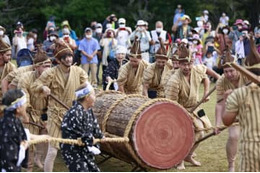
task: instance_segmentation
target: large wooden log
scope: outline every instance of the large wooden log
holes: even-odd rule
[[[186,157],[194,143],[194,131],[192,123],[187,111],[178,104],[167,99],[151,99],[138,95],[126,95],[119,92],[110,91],[98,94],[93,111],[97,118],[103,132],[107,137],[124,138],[128,138],[130,142],[101,143],[101,150],[123,161],[131,163],[135,163],[142,167],[148,168],[165,169],[171,168],[182,161]]]

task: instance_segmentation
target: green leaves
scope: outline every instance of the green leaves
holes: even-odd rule
[[[210,19],[215,27],[222,12],[226,12],[230,19],[230,25],[238,18],[249,19],[253,25],[258,25],[258,18],[260,10],[260,0],[246,0],[242,1],[236,0],[178,0],[180,1],[166,0],[161,1],[155,0],[77,0],[27,0],[0,0],[0,25],[6,27],[9,33],[9,35],[13,33],[16,21],[21,21],[24,25],[27,31],[32,28],[36,28],[42,33],[50,16],[55,16],[56,18],[55,22],[58,27],[63,20],[69,20],[72,29],[76,31],[78,35],[83,35],[84,28],[90,25],[90,22],[94,20],[103,23],[106,17],[112,13],[116,14],[118,18],[123,17],[127,20],[127,25],[133,28],[135,25],[137,20],[142,19],[149,22],[149,29],[154,29],[156,20],[160,20],[164,23],[164,27],[167,31],[171,31],[174,13],[178,4],[181,4],[187,14],[191,17],[193,26],[197,25],[194,17],[198,17],[202,15],[202,11],[206,9],[210,12]]]

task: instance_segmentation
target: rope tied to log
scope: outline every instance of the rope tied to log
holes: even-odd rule
[[[117,105],[123,101],[128,98],[137,97],[144,97],[144,96],[137,94],[133,94],[129,95],[123,95],[123,97],[117,100],[110,106],[105,115],[101,125],[102,125],[101,127],[103,134],[106,130],[106,124],[108,119],[111,114],[111,113]],[[123,94],[120,92],[116,92],[106,91],[103,93],[116,93]]]
[[[85,145],[81,140],[81,138],[76,139],[72,139],[56,138],[51,137],[49,138],[40,139],[30,140],[29,143],[31,145],[42,143],[53,142],[57,142],[72,145],[85,146]],[[108,142],[119,143],[129,142],[129,138],[125,138],[120,137],[116,138],[109,138],[95,139],[93,140],[93,144],[100,143],[104,143]]]
[[[140,106],[134,113],[128,123],[125,129],[124,137],[128,137],[129,134],[131,130],[131,128],[137,117],[140,113],[144,111],[144,110],[152,105],[157,102],[162,102],[173,103],[179,105],[178,103],[168,99],[164,98],[157,98],[155,99],[149,100]],[[125,143],[125,145],[131,155],[138,163],[140,165],[143,167],[147,167],[147,165],[142,161],[140,159],[136,154],[136,152],[134,151],[129,143]],[[139,97],[141,96],[140,94]]]

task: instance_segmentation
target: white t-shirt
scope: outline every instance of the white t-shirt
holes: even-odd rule
[[[228,16],[222,17],[224,16],[220,17],[219,22],[223,24],[224,25],[228,25],[229,21],[229,17]]]
[[[132,31],[130,30],[132,29],[128,27],[125,29],[127,29],[131,32],[129,33],[127,30],[119,30],[119,29],[115,32],[118,32],[117,38],[116,38],[118,42],[118,46],[119,45],[123,46],[127,48],[130,46],[130,42],[129,37]]]

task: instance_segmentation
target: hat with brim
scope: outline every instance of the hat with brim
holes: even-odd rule
[[[179,51],[175,50],[171,57],[172,61],[178,61],[179,57],[177,52]]]
[[[49,36],[56,36],[58,38],[59,37],[57,31],[51,31],[49,34]]]
[[[250,24],[248,20],[244,20],[243,22],[244,24],[249,26]]]
[[[192,39],[193,41],[196,40],[201,44],[201,40],[198,34],[194,34]]]
[[[186,20],[187,19],[189,24],[190,23],[192,22],[192,21],[188,15],[183,15],[185,16],[181,17],[181,20]]]
[[[38,46],[37,49],[37,51],[35,55],[35,58],[33,59],[34,65],[39,66],[45,64],[51,64],[51,60],[50,59],[47,55],[47,53],[40,47],[42,46]]]
[[[141,20],[138,20],[136,26],[145,26],[146,25],[145,21]]]
[[[68,27],[71,31],[71,28],[69,24],[68,20],[64,20],[66,21],[63,21],[61,25],[62,27],[67,26],[68,26]]]
[[[194,34],[199,34],[199,28],[193,28],[195,29],[191,29],[191,32]]]
[[[181,43],[178,48],[177,52],[178,56],[178,61],[183,62],[183,61],[187,62],[191,62],[193,61],[189,51],[185,45],[186,44]]]
[[[119,24],[125,24],[126,22],[127,21],[123,18],[120,18],[118,21]]]
[[[231,64],[231,63],[235,63],[236,62],[236,58],[231,54],[231,50],[227,49],[226,51],[226,55],[224,56],[222,61],[219,61],[220,64],[221,62],[221,67],[224,68],[232,67]]]
[[[0,40],[0,53],[3,53],[7,51],[11,50],[11,46],[1,39]]]
[[[89,31],[92,32],[92,29],[90,27],[86,27],[84,31],[87,32]]]
[[[237,19],[235,23],[233,24],[236,25],[243,25],[244,23],[242,19]]]
[[[155,55],[155,58],[158,59],[168,59],[167,52],[164,46],[162,39],[159,37],[160,47],[157,51]]]
[[[54,56],[54,57],[60,60],[62,58],[67,55],[73,55],[73,51],[72,50],[66,43],[61,41],[62,40],[57,39],[53,41],[55,42],[55,43]]]
[[[0,30],[3,30],[5,33],[6,29],[2,26],[0,26]]]
[[[109,31],[113,32],[113,33],[115,37],[115,30],[112,28],[108,28],[105,30],[105,34],[106,33]]]

